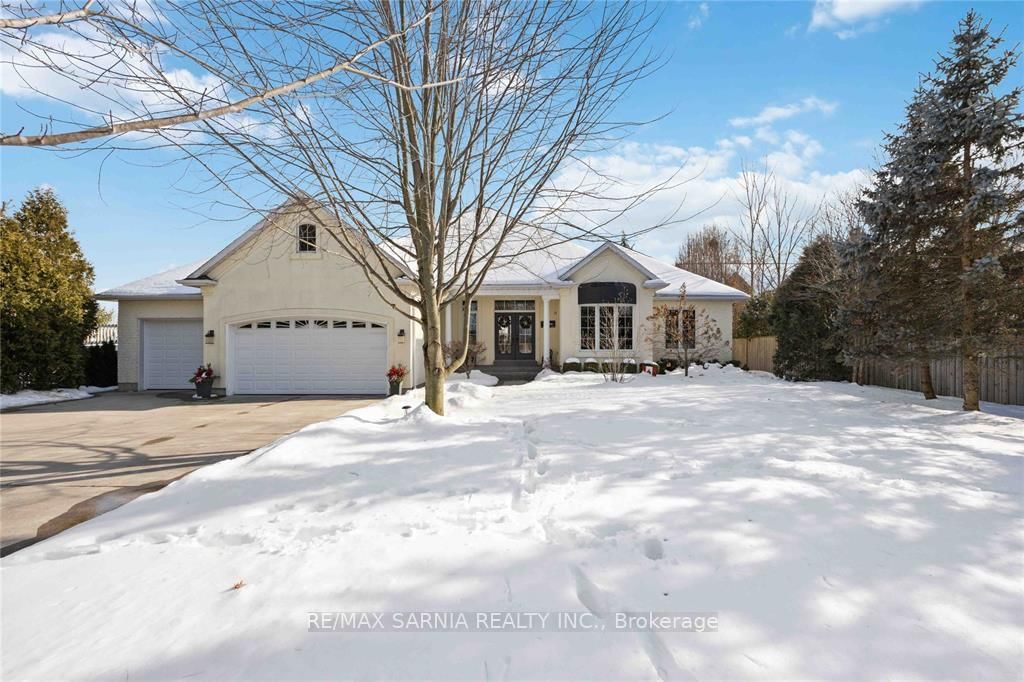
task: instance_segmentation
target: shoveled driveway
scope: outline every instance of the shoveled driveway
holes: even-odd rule
[[[141,494],[152,491],[199,467],[248,452],[311,423],[332,418],[350,410],[376,402],[377,398],[298,396],[235,397],[206,402],[192,401],[185,392],[114,393],[83,400],[38,406],[0,414],[0,543],[5,554],[113,508]]]

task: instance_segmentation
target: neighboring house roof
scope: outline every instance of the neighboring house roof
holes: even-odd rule
[[[201,294],[198,288],[179,284],[177,280],[182,279],[205,261],[199,261],[187,265],[178,267],[110,289],[97,293],[95,298],[102,300],[163,299],[167,300],[200,298]]]
[[[487,272],[480,293],[511,288],[571,286],[572,276],[603,252],[612,252],[637,269],[646,279],[644,288],[655,290],[657,299],[677,299],[684,287],[687,297],[700,299],[745,300],[748,295],[736,289],[690,272],[611,242],[606,242],[593,249],[565,240],[562,236],[542,227],[528,224],[530,229],[520,226],[504,240],[500,253]],[[209,275],[210,270],[244,245],[266,227],[271,216],[287,210],[294,204],[309,197],[297,197],[286,202],[210,259],[162,273],[100,293],[97,298],[108,300],[140,298],[194,298],[200,296],[198,286],[216,283]],[[465,257],[459,251],[475,232],[472,216],[466,216],[450,233],[449,264],[461,262]],[[406,237],[394,241],[398,248],[385,249],[387,256],[408,275],[415,271],[415,262],[410,259],[411,241]],[[506,217],[489,211],[483,216],[494,236],[485,233],[478,241],[476,253],[486,252],[496,241],[505,224]]]

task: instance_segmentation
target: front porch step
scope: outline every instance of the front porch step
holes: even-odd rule
[[[541,371],[541,367],[533,360],[514,360],[512,361],[501,361],[489,366],[479,366],[478,369],[499,379],[499,384],[514,384],[525,383],[531,380]]]

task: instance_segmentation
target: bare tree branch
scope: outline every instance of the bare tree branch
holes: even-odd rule
[[[388,79],[355,67],[355,63],[364,56],[425,22],[430,16],[429,12],[421,18],[404,28],[373,42],[350,58],[307,76],[224,105],[191,113],[142,119],[93,127],[70,132],[36,135],[0,135],[0,146],[54,146],[85,141],[108,136],[140,131],[152,131],[162,128],[185,125],[241,112],[257,104],[273,98],[285,95],[316,82],[344,72],[379,81],[400,89],[426,89],[449,84],[455,81],[444,81],[411,86]],[[84,8],[75,12],[39,18],[35,23],[7,26],[0,22],[0,28],[25,28],[39,24],[54,24],[98,14],[88,12],[89,1]],[[32,22],[29,18],[19,22]]]

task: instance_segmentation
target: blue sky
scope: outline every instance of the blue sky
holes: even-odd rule
[[[639,246],[652,255],[671,259],[684,234],[711,220],[724,224],[734,221],[736,206],[730,191],[741,160],[757,162],[767,156],[777,175],[810,204],[823,194],[853,186],[874,163],[883,131],[894,129],[920,73],[931,69],[936,54],[947,47],[958,20],[972,5],[997,28],[1005,27],[1009,44],[1024,43],[1024,6],[1020,3],[899,2],[880,0],[869,2],[675,3],[667,5],[652,39],[652,46],[664,51],[667,62],[661,70],[637,86],[620,113],[625,117],[648,118],[667,113],[666,117],[635,132],[629,143],[592,160],[639,184],[653,182],[682,166],[704,171],[701,178],[640,210],[631,220],[643,222],[682,202],[692,212],[717,204],[697,218],[647,236]],[[18,202],[28,190],[45,183],[55,188],[69,209],[72,226],[96,272],[96,289],[102,289],[213,255],[250,223],[214,214],[207,203],[216,196],[194,194],[204,179],[160,152],[72,155],[48,150],[0,149],[0,191],[4,200]],[[22,103],[45,110],[39,99],[25,103],[0,83],[3,131],[8,132],[27,120],[16,108]],[[1010,78],[1021,80],[1020,68]]]

